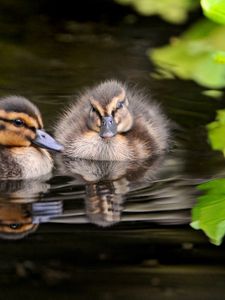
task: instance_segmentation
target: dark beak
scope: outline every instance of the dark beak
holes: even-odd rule
[[[109,138],[115,136],[117,132],[117,126],[113,117],[111,116],[106,116],[108,117],[103,117],[100,129],[100,133],[99,133],[102,138]]]
[[[33,143],[41,148],[45,148],[49,150],[60,151],[61,151],[64,149],[62,145],[60,144],[52,137],[43,130],[37,129],[36,132],[36,138],[31,142]]]

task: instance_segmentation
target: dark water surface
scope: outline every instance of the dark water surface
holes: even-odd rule
[[[26,96],[38,105],[42,113],[47,129],[51,131],[60,113],[73,96],[85,87],[105,79],[114,78],[131,82],[144,89],[157,101],[161,102],[166,113],[174,123],[171,151],[164,157],[145,162],[122,163],[92,162],[77,160],[71,161],[59,156],[55,157],[57,164],[53,176],[32,181],[0,181],[1,248],[0,253],[1,300],[24,297],[54,299],[170,299],[224,299],[225,260],[224,245],[218,246],[212,245],[204,233],[190,228],[192,209],[199,194],[195,186],[210,179],[225,177],[225,161],[222,154],[212,151],[208,144],[205,125],[214,119],[216,110],[224,106],[223,99],[213,99],[203,95],[203,89],[195,84],[178,80],[157,80],[150,76],[154,69],[145,54],[148,49],[165,43],[171,36],[179,33],[178,28],[168,25],[157,19],[149,21],[140,19],[132,25],[133,17],[122,18],[116,22],[82,21],[70,21],[70,18],[60,19],[37,15],[26,19],[25,23],[5,17],[1,24],[2,38],[0,42],[1,59],[0,70],[0,96],[14,94]]]

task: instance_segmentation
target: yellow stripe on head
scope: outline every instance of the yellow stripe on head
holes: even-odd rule
[[[8,131],[3,130],[1,131],[0,132],[0,145],[7,146],[20,146],[27,147],[31,145],[31,142],[24,136],[17,133],[18,132]]]
[[[98,101],[93,98],[90,99],[91,104],[94,108],[95,109],[98,111],[101,116],[104,116],[105,114],[104,110],[100,104],[99,101]]]
[[[27,147],[31,145],[31,141],[35,139],[36,135],[35,129],[39,128],[39,126],[37,120],[30,116],[25,113],[19,112],[7,112],[3,110],[0,110],[0,145],[11,147],[19,146],[22,147]],[[22,126],[16,126],[14,122],[16,120],[20,120],[25,123],[23,124],[22,122]]]
[[[41,129],[44,127],[42,119],[40,115],[38,115],[37,118],[38,124],[38,128]]]

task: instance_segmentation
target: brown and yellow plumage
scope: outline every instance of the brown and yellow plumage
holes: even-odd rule
[[[73,157],[95,160],[116,160],[120,161],[127,160],[145,159],[157,155],[162,154],[168,146],[168,122],[158,106],[151,101],[148,97],[137,91],[115,80],[110,80],[104,82],[93,88],[88,90],[82,95],[76,101],[64,114],[56,127],[55,134],[57,138],[65,147],[64,154]]]
[[[52,160],[49,154],[44,148],[60,150],[60,145],[55,142],[48,134],[43,131],[43,124],[40,112],[37,107],[24,97],[12,96],[0,99],[0,179],[19,178],[31,178],[40,176],[51,171],[53,165]]]

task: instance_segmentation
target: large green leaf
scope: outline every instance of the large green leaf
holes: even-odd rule
[[[209,18],[216,22],[223,24],[225,24],[225,1],[223,0],[201,0],[201,4],[203,9],[204,14]]]
[[[197,0],[162,0],[158,1],[154,0],[116,0],[118,3],[126,5],[128,4],[133,6],[137,11],[139,13],[146,16],[153,15],[157,14],[158,15],[165,20],[172,23],[178,23],[176,24],[182,23],[186,20],[188,16],[188,12],[199,5],[199,1]]]
[[[184,34],[179,38],[171,39],[170,45],[155,49],[149,51],[149,57],[156,65],[158,74],[163,76],[166,73],[168,77],[168,74],[175,75],[183,79],[191,79],[195,81],[199,84],[208,88],[215,89],[225,87],[225,31],[225,27],[205,19],[199,22],[192,27]]]
[[[192,221],[191,226],[195,229],[199,230],[199,229],[203,230],[213,244],[218,245],[222,243],[223,238],[225,234],[225,179],[217,179],[206,183],[201,184],[198,187],[204,194],[197,199],[197,203],[192,209]]]

